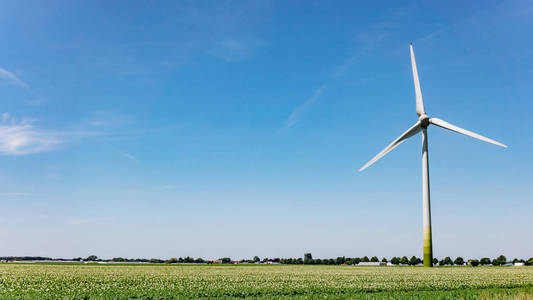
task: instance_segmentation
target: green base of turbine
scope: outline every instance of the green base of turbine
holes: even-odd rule
[[[428,226],[424,228],[423,251],[423,261],[424,267],[433,267],[433,260],[432,245],[432,241],[431,228],[432,227]]]

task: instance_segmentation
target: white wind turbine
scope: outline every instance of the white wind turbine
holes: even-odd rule
[[[416,98],[416,112],[418,116],[418,121],[411,127],[362,167],[359,171],[364,170],[403,142],[421,131],[422,133],[422,177],[423,211],[423,251],[424,257],[423,261],[425,267],[433,267],[433,261],[431,225],[430,198],[429,176],[428,155],[427,127],[431,124],[462,134],[490,143],[506,148],[507,146],[501,143],[475,133],[456,126],[437,118],[431,118],[425,113],[424,106],[412,44],[410,46],[411,61]]]

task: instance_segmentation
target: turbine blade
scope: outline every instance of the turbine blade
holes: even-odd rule
[[[379,159],[384,156],[393,149],[412,136],[416,134],[421,131],[420,121],[416,123],[399,137],[395,140],[378,154],[368,162],[362,167],[358,171],[362,171],[371,165]]]
[[[416,99],[416,111],[418,115],[419,116],[423,114],[425,114],[424,105],[419,81],[418,74],[415,57],[412,44],[410,44],[410,49],[411,59],[412,69],[414,84]]]
[[[468,136],[484,141],[490,143],[506,148],[507,148],[507,146],[494,140],[488,138],[470,131],[463,129],[438,118],[430,118],[430,123],[449,130]]]

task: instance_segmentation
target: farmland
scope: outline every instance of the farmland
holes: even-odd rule
[[[153,299],[215,297],[300,298],[431,298],[502,298],[511,297],[528,298],[533,297],[533,267],[442,267],[430,269],[418,267],[371,267],[349,266],[231,265],[95,265],[23,264],[2,263],[0,267],[0,299],[34,299],[127,298]]]

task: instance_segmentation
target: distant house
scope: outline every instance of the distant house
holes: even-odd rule
[[[524,266],[525,264],[522,262],[518,262],[514,263],[515,268],[516,267],[520,266]]]
[[[361,262],[357,265],[364,266],[385,266],[388,264],[385,262]]]

